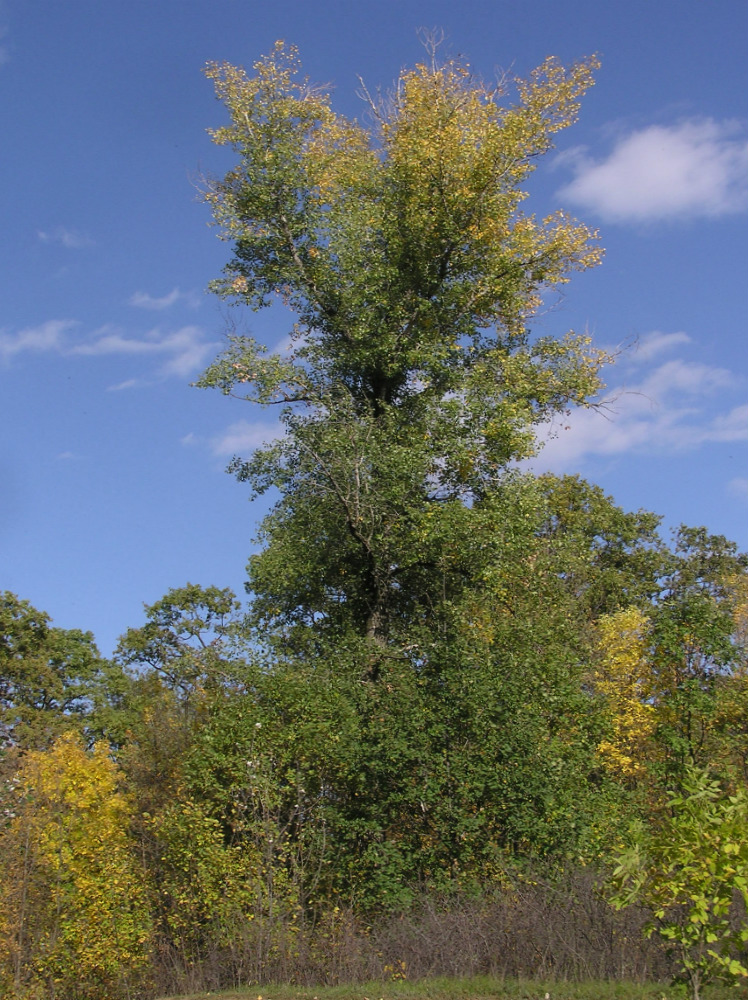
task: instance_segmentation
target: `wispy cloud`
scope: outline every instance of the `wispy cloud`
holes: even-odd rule
[[[75,321],[67,320],[50,320],[38,326],[25,328],[19,331],[11,333],[4,331],[0,331],[0,357],[7,361],[19,354],[27,352],[39,353],[60,352],[64,349],[65,334],[78,325]]]
[[[130,378],[118,383],[108,386],[106,391],[114,392],[126,390],[139,387],[148,384],[145,380],[133,378]]]
[[[222,434],[218,435],[211,439],[211,449],[216,456],[247,455],[255,449],[270,441],[282,435],[283,429],[278,421],[261,421],[253,422],[246,420],[240,420],[227,427]],[[182,443],[192,443],[192,438],[188,434],[189,442]]]
[[[639,364],[649,361],[655,357],[670,350],[677,345],[690,343],[691,339],[685,332],[663,333],[659,331],[654,331],[640,338],[635,345],[631,359],[633,363]]]
[[[186,326],[166,334],[157,327],[141,338],[126,336],[118,330],[105,327],[89,342],[76,345],[69,353],[80,355],[95,356],[119,355],[128,356],[159,356],[164,358],[158,370],[159,377],[186,377],[204,364],[209,354],[217,345],[206,340],[202,328],[195,326]],[[131,379],[119,384],[116,388],[128,388],[139,383]]]
[[[0,360],[7,362],[24,353],[54,353],[67,357],[107,357],[152,358],[158,364],[148,379],[131,377],[110,388],[123,389],[171,377],[186,379],[206,364],[210,354],[220,347],[218,343],[208,341],[202,328],[192,324],[168,332],[156,327],[142,336],[131,336],[112,326],[104,326],[87,339],[73,338],[70,333],[81,325],[73,320],[51,320],[45,323],[17,331],[0,330]]]
[[[662,454],[693,449],[708,443],[748,441],[748,404],[741,404],[715,411],[715,400],[723,403],[727,395],[741,386],[741,381],[734,373],[723,368],[676,358],[659,363],[630,383],[622,383],[608,391],[609,402],[598,409],[577,409],[565,418],[542,427],[540,437],[546,444],[532,464],[536,469],[563,472],[577,471],[586,459],[597,456],[614,456],[629,453]],[[687,342],[687,335],[654,333],[643,339],[640,354],[631,354],[628,364],[634,369],[661,352]]]
[[[95,241],[87,234],[76,229],[70,229],[63,227],[56,227],[55,229],[47,231],[38,231],[37,235],[40,241],[44,243],[57,243],[68,249],[83,249],[91,247],[95,245]]]
[[[72,354],[89,356],[119,354],[127,355],[156,353],[162,350],[162,344],[156,329],[147,335],[147,339],[140,339],[128,337],[117,330],[107,327],[103,327],[98,331],[93,340],[76,345],[71,351]]]
[[[696,444],[705,441],[720,441],[727,442],[748,440],[748,404],[735,407],[725,415],[716,417],[709,427],[704,429]]]
[[[671,126],[652,126],[620,136],[607,158],[593,159],[584,146],[562,153],[556,160],[557,165],[570,167],[575,175],[573,180],[561,189],[560,196],[595,212],[605,219],[620,222],[720,216],[742,212],[748,208],[748,138],[740,123],[705,118],[686,120]]]
[[[651,372],[649,376],[641,383],[639,390],[644,398],[651,400],[653,406],[663,405],[677,397],[683,399],[685,395],[693,397],[711,395],[717,390],[731,388],[737,385],[737,378],[730,370],[701,363],[687,362],[680,359],[675,359],[663,363]]]
[[[193,292],[182,293],[176,286],[172,291],[161,297],[154,297],[144,291],[137,291],[130,297],[129,304],[135,307],[158,311],[166,309],[181,301],[195,309],[200,303],[200,298]]]
[[[162,372],[165,376],[186,377],[205,364],[209,354],[217,348],[218,344],[206,341],[203,332],[199,327],[187,326],[175,332],[165,339],[164,346],[171,356],[165,362],[162,368]]]

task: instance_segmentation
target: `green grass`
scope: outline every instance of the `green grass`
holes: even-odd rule
[[[237,990],[208,992],[172,997],[167,1000],[547,1000],[656,1000],[687,1000],[687,992],[683,986],[669,987],[664,984],[646,984],[626,982],[549,982],[533,980],[502,980],[485,977],[453,979],[442,978],[418,981],[374,982],[364,984],[313,988],[284,985],[244,988]],[[725,987],[707,987],[701,991],[704,1000],[738,1000],[748,994]]]

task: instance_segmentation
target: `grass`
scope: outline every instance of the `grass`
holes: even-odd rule
[[[535,980],[517,980],[477,977],[468,979],[439,978],[412,982],[400,980],[393,982],[378,981],[365,984],[315,988],[286,985],[255,987],[199,993],[168,998],[168,1000],[687,1000],[687,992],[683,986],[670,987],[661,983],[603,982],[551,982]],[[733,988],[721,987],[707,987],[702,990],[703,1000],[737,1000],[748,995]]]

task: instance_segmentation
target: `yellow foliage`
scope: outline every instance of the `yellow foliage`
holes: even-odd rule
[[[606,769],[619,778],[638,779],[646,773],[646,746],[655,729],[655,709],[649,702],[651,675],[646,653],[649,621],[637,608],[629,608],[611,615],[603,616],[598,624],[598,650],[599,658],[594,675],[594,686],[597,693],[605,699],[610,715],[610,738],[598,744],[598,752]]]
[[[743,661],[740,667],[742,672],[748,672],[748,572],[730,577],[726,582],[726,587],[732,603],[732,612],[735,628],[734,637],[736,646],[743,654]]]
[[[134,859],[128,833],[131,811],[129,800],[118,787],[118,770],[102,743],[89,753],[74,733],[62,737],[48,750],[28,753],[23,759],[15,784],[15,807],[0,840],[0,854],[5,862],[5,874],[0,891],[0,982],[5,984],[9,996],[30,997],[54,984],[55,997],[99,1000],[122,995],[146,961],[150,930],[144,878]]]
[[[163,922],[168,930],[171,942],[187,961],[199,960],[203,932],[209,927],[213,942],[229,937],[237,923],[244,925],[253,919],[259,888],[260,859],[252,847],[225,845],[220,823],[187,797],[180,797],[180,801],[168,807],[150,821],[150,830],[155,837],[160,849],[159,904]]]
[[[519,101],[509,104],[504,88],[483,84],[458,62],[403,71],[391,99],[375,100],[365,92],[374,126],[369,129],[334,112],[329,95],[300,77],[298,50],[279,41],[269,55],[254,64],[255,76],[229,64],[209,64],[206,72],[230,114],[231,124],[209,131],[217,144],[231,146],[240,156],[241,164],[205,193],[224,240],[241,240],[244,257],[227,268],[227,279],[214,283],[214,290],[260,308],[271,294],[313,303],[329,323],[345,322],[346,336],[355,342],[366,328],[366,312],[377,305],[393,337],[413,331],[415,321],[433,344],[444,346],[445,318],[469,315],[474,326],[503,325],[518,332],[540,303],[541,288],[567,283],[570,271],[594,267],[602,257],[596,232],[560,212],[541,220],[518,213],[527,193],[520,187],[553,143],[553,134],[575,122],[582,93],[592,85],[596,57],[565,68],[550,58],[526,81],[516,81]],[[441,287],[450,288],[443,316],[425,303]],[[590,349],[588,368],[594,380],[607,358]],[[410,273],[410,290],[401,287],[403,261]]]

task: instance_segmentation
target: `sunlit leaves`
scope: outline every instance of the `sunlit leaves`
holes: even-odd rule
[[[551,147],[550,134],[574,121],[579,97],[590,84],[594,59],[565,70],[551,62],[528,85],[520,86],[520,103],[506,104],[502,89],[485,86],[458,64],[404,71],[392,98],[369,102],[374,125],[370,133],[332,111],[329,97],[300,79],[297,53],[278,42],[272,54],[256,64],[253,78],[231,65],[210,66],[208,72],[230,113],[231,123],[212,132],[217,143],[233,145],[241,162],[224,180],[210,183],[207,196],[225,238],[234,243],[235,255],[217,292],[259,308],[278,295],[300,314],[301,326],[294,334],[300,366],[319,365],[343,381],[352,393],[387,403],[421,391],[431,382],[440,393],[459,388],[462,374],[473,366],[475,348],[492,352],[503,337],[523,338],[525,321],[538,306],[540,290],[566,281],[570,271],[595,265],[601,256],[593,232],[560,214],[539,222],[517,211],[525,195],[519,186],[533,168],[535,156]],[[598,387],[597,374],[604,357],[589,349],[583,356],[571,342],[565,351],[580,375],[585,371],[592,381],[564,395],[582,402]],[[206,374],[201,384],[230,384],[225,367]],[[257,365],[240,366],[238,383]]]
[[[170,947],[185,965],[196,963],[209,951],[229,939],[239,925],[245,934],[258,906],[262,913],[262,893],[259,881],[261,865],[257,854],[246,845],[226,845],[220,823],[199,804],[191,800],[186,790],[181,788],[178,801],[168,805],[155,816],[147,818],[148,835],[156,841],[158,856],[153,862],[158,895],[154,908],[163,946]]]
[[[595,671],[595,689],[605,700],[610,716],[611,731],[609,737],[599,744],[598,751],[608,769],[624,779],[634,779],[645,774],[650,740],[656,727],[655,708],[651,700],[653,696],[652,674],[647,655],[649,621],[638,609],[630,608],[602,618],[598,624],[599,642],[598,649],[600,659]]]
[[[487,86],[456,62],[404,70],[391,96],[374,99],[365,91],[369,129],[336,114],[328,96],[300,78],[297,53],[278,42],[271,54],[255,64],[253,77],[230,65],[208,68],[231,121],[213,133],[217,142],[233,146],[239,161],[225,179],[209,183],[206,197],[234,254],[215,290],[226,298],[258,308],[279,297],[298,314],[288,353],[274,355],[250,339],[237,337],[198,382],[263,405],[280,404],[286,436],[246,461],[235,460],[230,468],[259,491],[275,485],[282,498],[261,529],[268,547],[252,561],[250,572],[258,622],[333,624],[336,618],[379,644],[418,608],[438,600],[429,590],[427,566],[449,566],[450,539],[428,538],[428,507],[435,503],[475,508],[500,486],[510,463],[534,454],[536,425],[570,405],[586,405],[601,388],[600,370],[608,359],[583,336],[531,339],[527,326],[544,293],[601,258],[594,232],[559,213],[542,221],[521,213],[522,185],[557,130],[572,123],[597,61],[593,59],[565,70],[551,60],[511,100],[510,88]],[[449,587],[459,587],[462,568],[452,567]]]
[[[699,1000],[701,985],[715,979],[738,984],[748,978],[743,958],[748,940],[748,927],[739,920],[738,906],[748,907],[748,841],[745,836],[748,819],[748,797],[743,786],[732,792],[721,787],[707,772],[689,769],[681,793],[671,795],[664,813],[649,831],[640,824],[631,831],[627,848],[619,856],[613,878],[613,904],[619,908],[641,901],[654,914],[649,933],[656,932],[675,948],[685,978],[689,983],[693,1000]]]
[[[136,862],[128,835],[133,803],[120,789],[120,776],[103,743],[89,753],[72,732],[60,738],[49,750],[27,753],[13,784],[8,820],[0,835],[4,875],[1,891],[0,975],[5,975],[8,995],[29,996],[42,989],[60,998],[100,1000],[125,994],[147,961],[150,936],[150,915],[144,874]]]

